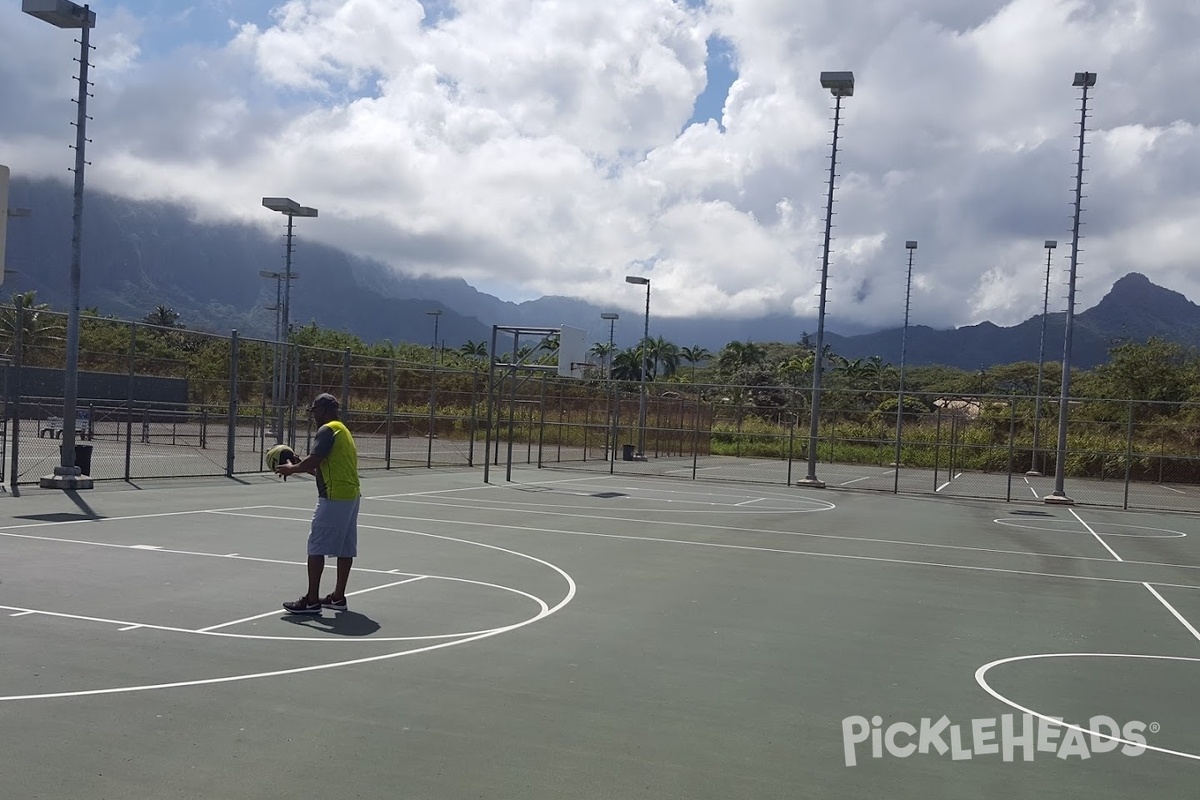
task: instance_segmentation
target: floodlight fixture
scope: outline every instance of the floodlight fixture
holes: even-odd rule
[[[1095,85],[1097,74],[1090,72],[1077,72],[1074,76],[1073,86],[1078,87],[1090,87]]]
[[[1045,240],[1044,247],[1049,250],[1050,249],[1055,249],[1058,243],[1057,240]]]
[[[906,249],[911,250],[915,250],[918,246],[918,242],[915,240],[907,240],[905,245]]]
[[[839,97],[848,97],[853,96],[855,82],[853,73],[849,71],[836,71],[832,72],[821,72],[820,81],[822,87],[830,90],[833,95]]]
[[[95,28],[96,14],[86,5],[82,6],[68,0],[22,0],[22,11],[57,27],[65,29]]]
[[[626,276],[625,280],[627,283],[641,285],[648,285],[650,281],[648,278],[636,276]]]
[[[620,318],[619,313],[609,312],[602,312],[600,316],[605,320],[616,320]]]
[[[318,217],[318,210],[314,208],[301,206],[295,201],[289,198],[275,197],[264,197],[261,204],[268,209],[282,213],[290,217]]]

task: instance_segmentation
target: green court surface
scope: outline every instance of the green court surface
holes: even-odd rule
[[[279,606],[303,592],[305,539],[316,492],[308,479],[212,478],[105,485],[77,496],[32,488],[0,499],[0,775],[6,798],[588,798],[890,798],[1191,796],[1200,762],[1200,708],[1194,691],[1200,663],[1200,517],[964,499],[944,491],[925,497],[517,468],[506,481],[468,468],[367,475],[348,611],[291,618]]]

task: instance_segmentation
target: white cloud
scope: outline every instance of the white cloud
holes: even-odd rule
[[[1091,98],[1086,250],[1080,268],[1081,305],[1093,303],[1124,273],[1132,270],[1200,299],[1200,241],[1188,235],[1200,205],[1200,104],[1186,88],[1200,79],[1193,51],[1200,13],[1192,0],[717,0],[700,10],[672,0],[609,0],[601,4],[536,0],[460,0],[447,16],[431,20],[417,0],[289,0],[251,24],[228,2],[219,12],[233,23],[221,47],[189,43],[147,56],[147,22],[131,6],[98,6],[90,186],[139,198],[185,199],[202,219],[237,219],[275,225],[256,200],[281,193],[322,209],[304,235],[385,261],[406,272],[464,277],[521,297],[559,293],[636,311],[641,303],[622,276],[643,269],[653,278],[656,313],[736,317],[789,312],[812,319],[819,282],[832,101],[817,83],[820,70],[853,69],[859,84],[843,108],[828,327],[891,325],[902,319],[906,238],[920,240],[912,319],[915,324],[1013,323],[1041,312],[1046,237],[1068,242],[1079,103],[1071,74],[1086,69],[1100,74]],[[9,6],[0,9],[0,106],[20,110],[0,118],[0,159],[20,174],[61,176],[69,160],[71,39]],[[738,74],[718,124],[686,125],[705,82],[705,40],[716,33],[731,45]]]

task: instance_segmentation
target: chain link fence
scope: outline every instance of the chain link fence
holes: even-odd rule
[[[264,471],[264,451],[280,440],[306,453],[315,432],[304,409],[314,395],[326,391],[342,399],[344,418],[356,437],[362,470],[481,465],[490,480],[495,468],[522,464],[571,470],[791,486],[809,477],[834,486],[886,492],[1039,502],[1056,489],[1059,468],[1058,399],[1012,395],[972,396],[906,393],[902,417],[894,392],[825,389],[815,441],[810,441],[811,390],[793,387],[709,385],[649,381],[643,405],[638,382],[564,379],[549,372],[430,352],[428,362],[188,331],[84,316],[81,338],[76,460],[93,479],[134,481],[162,477],[230,476]],[[1200,406],[1195,405],[1077,397],[1069,402],[1062,470],[1064,494],[1080,503],[1126,508],[1200,511]],[[4,413],[0,423],[0,478],[14,486],[35,483],[60,463],[63,420],[63,315],[28,309],[14,313],[3,368]]]

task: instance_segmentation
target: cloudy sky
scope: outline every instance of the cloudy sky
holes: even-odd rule
[[[1192,0],[356,0],[96,0],[88,186],[131,197],[184,201],[201,220],[239,220],[278,232],[283,220],[259,205],[263,195],[284,195],[320,209],[320,219],[302,221],[304,236],[387,262],[405,273],[458,277],[510,301],[557,293],[636,312],[645,294],[623,281],[628,273],[651,277],[655,315],[745,317],[781,313],[813,318],[819,286],[833,100],[818,82],[822,70],[853,70],[858,85],[843,105],[828,306],[830,329],[897,324],[903,319],[907,239],[917,239],[911,321],[942,328],[982,321],[1012,324],[1041,312],[1047,239],[1058,239],[1051,280],[1051,311],[1065,306],[1080,103],[1074,72],[1099,73],[1091,94],[1079,285],[1081,309],[1097,302],[1116,278],[1133,270],[1200,301],[1200,113],[1199,3]],[[20,12],[21,0],[0,0],[0,160],[17,175],[69,179],[75,36]]]

